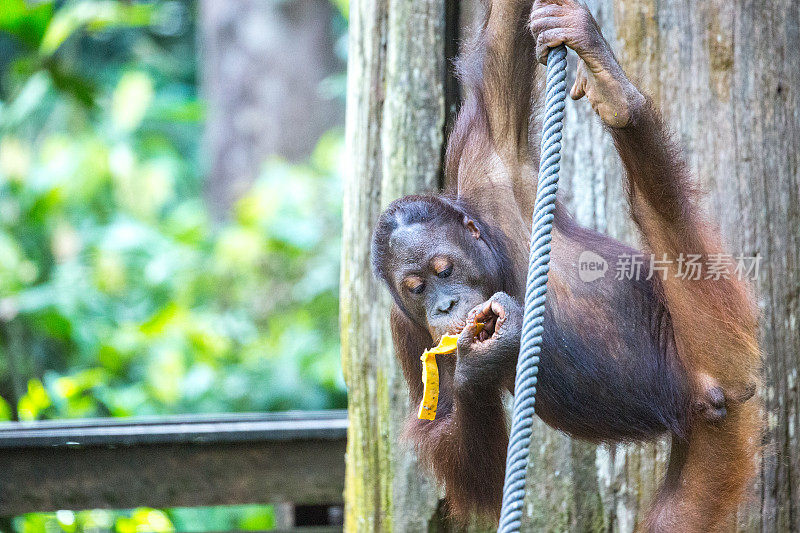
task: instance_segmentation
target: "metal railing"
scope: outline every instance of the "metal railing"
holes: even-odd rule
[[[0,429],[0,516],[64,509],[155,507],[185,507],[252,503],[341,504],[343,491],[347,421],[346,411],[325,411],[258,414],[201,415],[124,419],[103,419],[2,423]]]

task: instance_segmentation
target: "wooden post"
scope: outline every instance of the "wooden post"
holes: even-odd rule
[[[444,0],[350,0],[350,36],[346,135],[349,163],[344,194],[343,233],[340,312],[343,368],[349,392],[349,421],[345,492],[345,527],[347,531],[424,531],[437,526],[439,496],[437,486],[422,474],[410,446],[401,439],[402,424],[410,409],[406,384],[395,361],[388,325],[390,297],[372,276],[369,260],[371,231],[382,209],[393,199],[411,193],[436,190],[440,185],[445,116],[446,46],[445,16],[449,9]]]

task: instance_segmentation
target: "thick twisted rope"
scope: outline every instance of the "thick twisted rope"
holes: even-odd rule
[[[560,166],[560,154],[566,92],[566,49],[563,45],[550,50],[547,63],[546,94],[538,182],[532,225],[529,266],[526,285],[520,352],[516,370],[514,402],[512,424],[507,456],[501,515],[498,529],[500,533],[519,532],[525,491],[525,481],[532,430],[539,358],[541,349],[550,253],[551,234]]]

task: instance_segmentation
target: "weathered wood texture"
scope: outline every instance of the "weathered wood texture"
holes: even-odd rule
[[[800,401],[797,385],[800,350],[798,318],[800,296],[800,90],[800,63],[795,55],[800,46],[800,4],[793,0],[750,1],[596,0],[588,2],[627,72],[654,98],[675,132],[690,165],[706,189],[709,209],[722,223],[723,233],[732,253],[763,256],[757,287],[762,314],[762,345],[765,356],[764,390],[768,424],[760,474],[750,500],[741,509],[739,526],[742,531],[800,531],[800,445],[797,432]],[[530,531],[632,531],[648,504],[662,474],[668,445],[598,447],[574,442],[538,424],[530,477],[532,490],[528,508]],[[635,244],[637,236],[627,216],[620,166],[608,136],[586,102],[568,102],[560,191],[579,221]]]
[[[340,318],[344,375],[349,391],[349,425],[345,493],[345,526],[348,531],[424,531],[437,522],[438,493],[434,484],[420,473],[414,454],[400,438],[403,419],[410,411],[406,386],[394,357],[388,324],[390,298],[371,274],[369,255],[371,230],[382,209],[392,200],[404,194],[436,190],[440,182],[445,118],[445,26],[446,0],[351,0],[346,138],[349,161],[344,196]]]

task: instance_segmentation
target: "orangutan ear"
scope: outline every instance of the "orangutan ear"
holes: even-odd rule
[[[466,216],[463,217],[463,223],[465,227],[475,239],[480,239],[480,232],[473,220]]]

